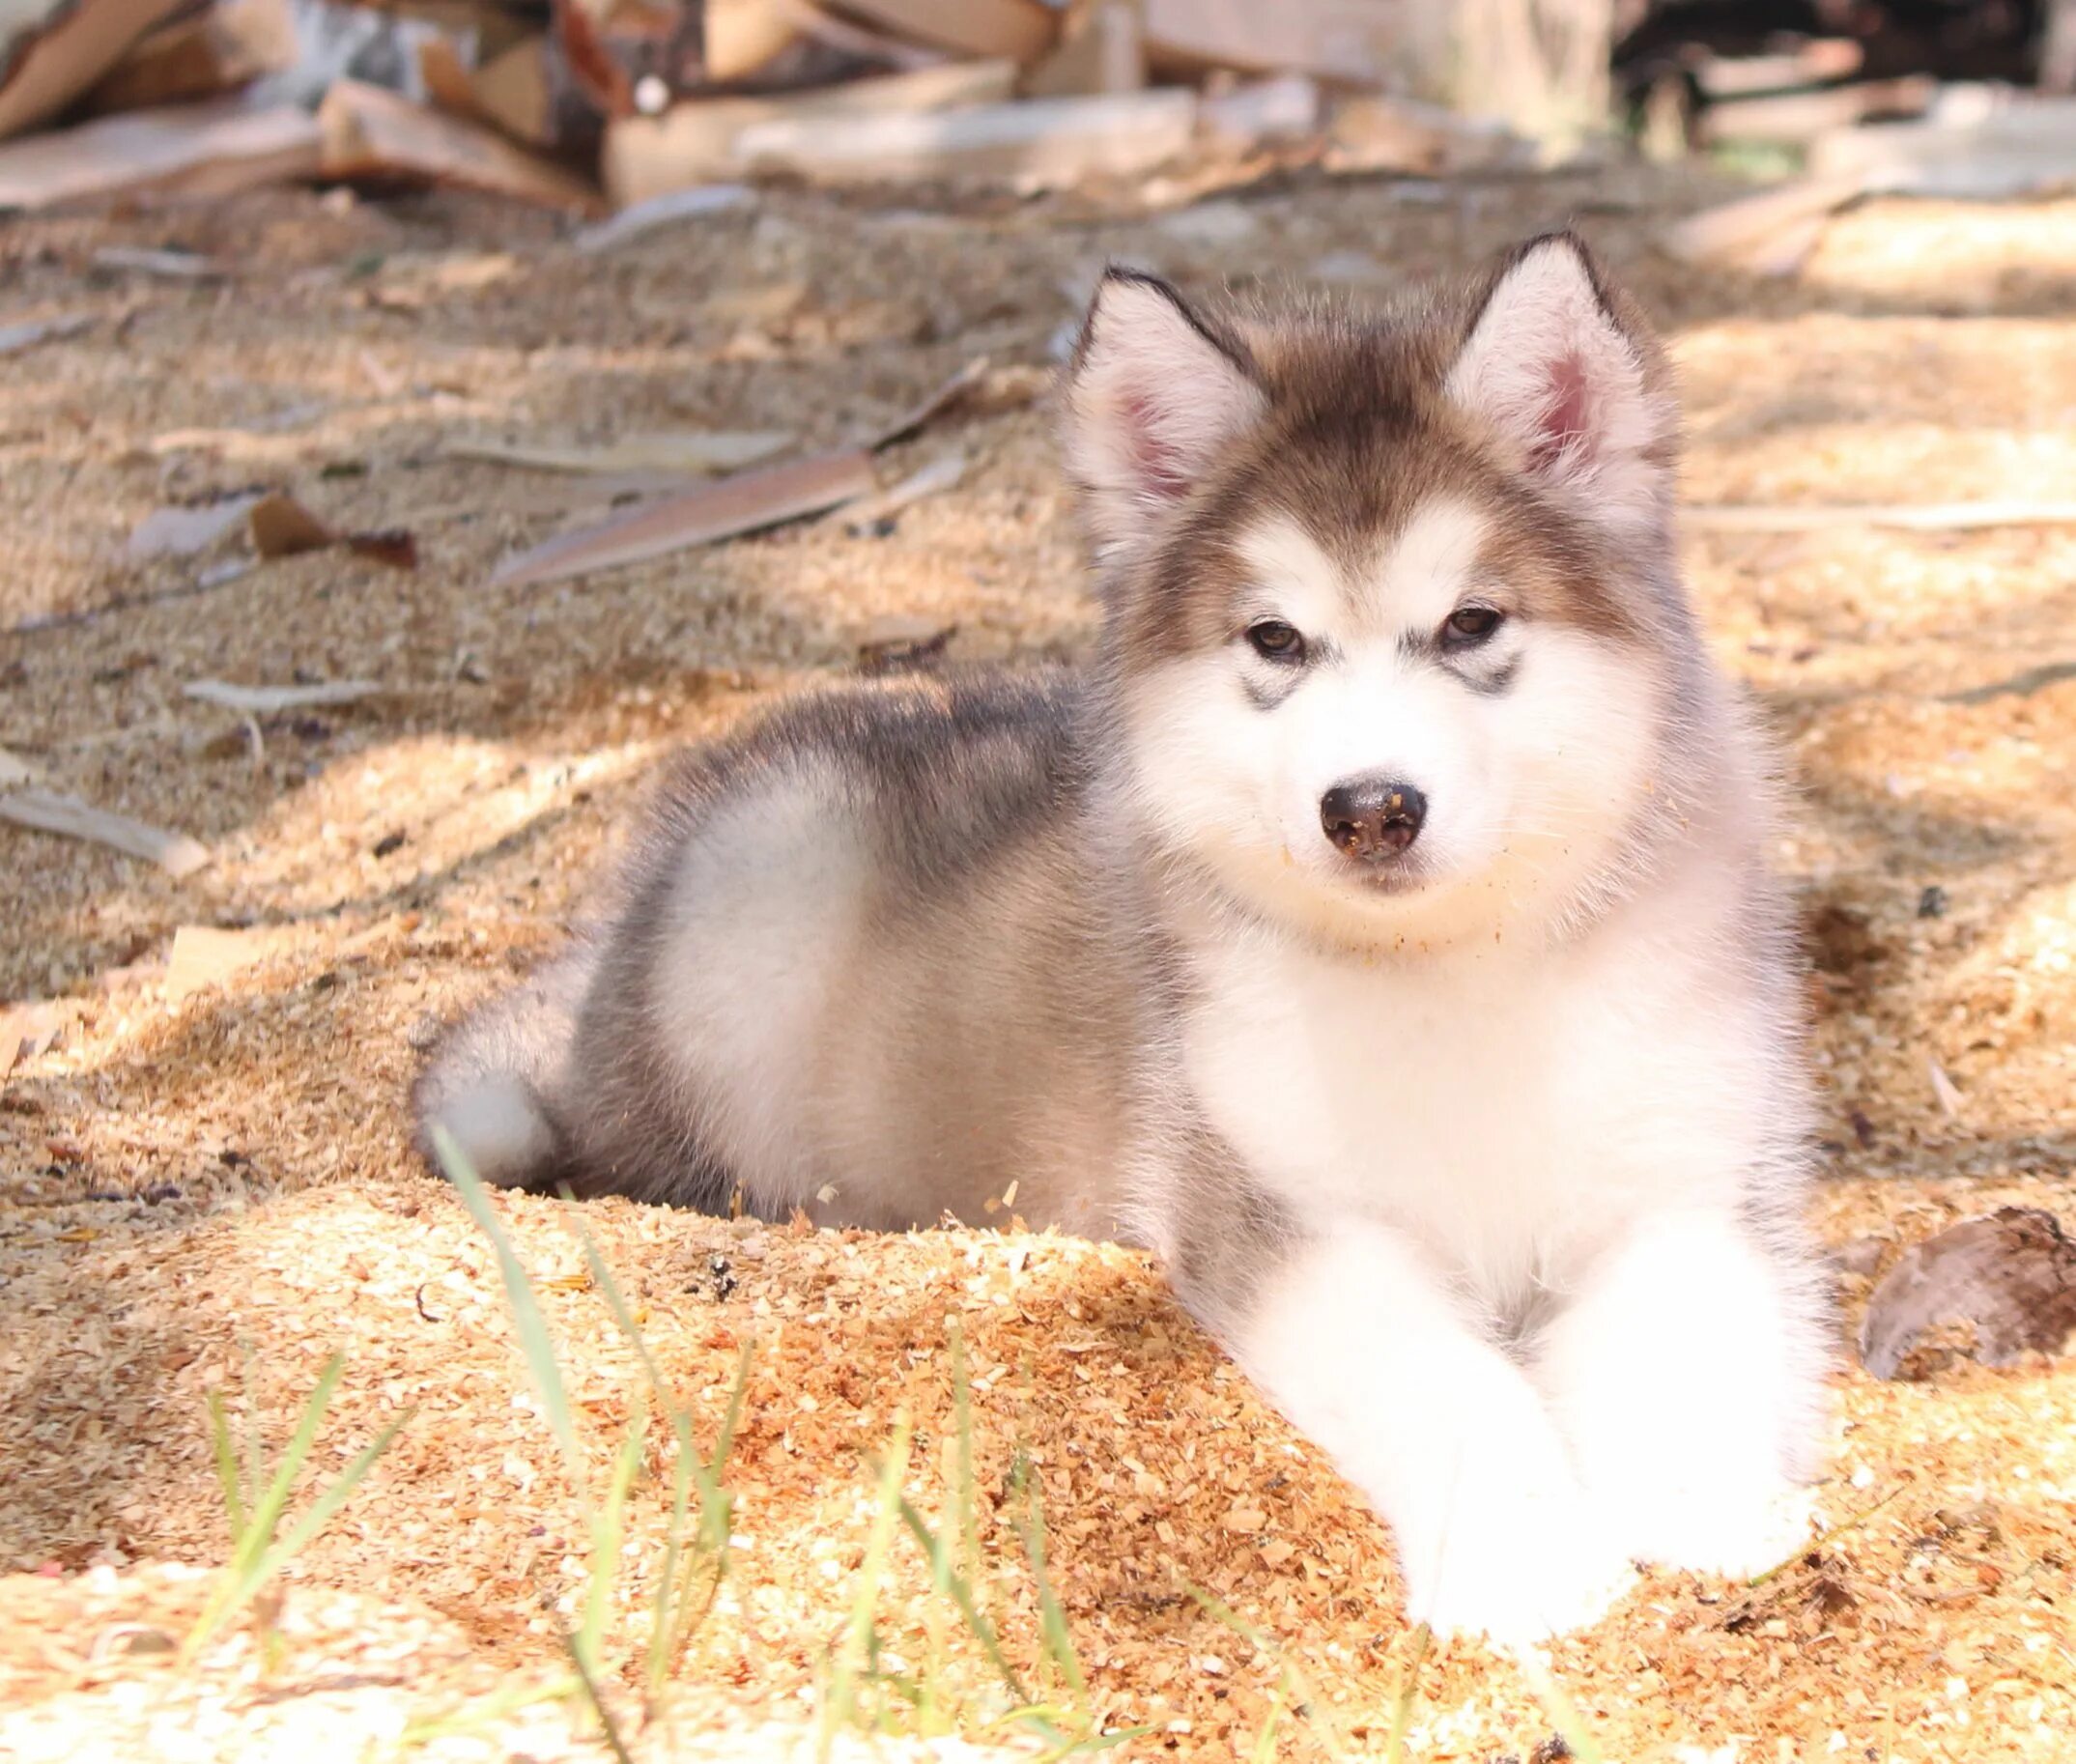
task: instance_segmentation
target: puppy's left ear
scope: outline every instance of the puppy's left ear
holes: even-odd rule
[[[1627,526],[1653,525],[1670,517],[1676,413],[1663,357],[1641,316],[1607,283],[1583,242],[1569,233],[1536,239],[1518,251],[1495,274],[1444,384],[1447,396],[1493,431],[1513,469],[1599,523]]]

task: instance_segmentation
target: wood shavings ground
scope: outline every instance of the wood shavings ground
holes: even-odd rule
[[[0,1091],[0,1750],[138,1756],[164,1668],[107,1636],[166,1629],[228,1549],[208,1443],[207,1392],[279,1442],[327,1353],[348,1355],[314,1469],[327,1477],[408,1404],[418,1416],[283,1583],[287,1651],[268,1690],[242,1628],[176,1704],[184,1757],[322,1756],[323,1709],[343,1739],[553,1673],[584,1551],[555,1447],[515,1351],[488,1244],[409,1153],[402,1100],[428,1031],[553,947],[671,745],[719,733],[781,692],[851,672],[861,631],[956,629],[969,659],[1083,654],[1095,620],[1042,410],[1028,408],[1079,266],[1112,256],[1242,289],[1359,252],[1383,292],[1472,263],[1576,212],[1665,326],[1689,400],[1688,498],[1708,505],[2056,499],[2071,480],[2076,206],[1870,202],[1832,220],[1798,278],[1748,278],[1666,263],[1648,241],[1721,187],[1620,167],[1587,180],[1434,185],[1432,200],[1298,178],[1247,200],[1256,232],[1223,242],[1150,229],[1124,195],[977,204],[924,223],[807,194],[766,193],[616,247],[610,283],[539,214],[445,196],[336,209],[283,191],[182,212],[184,249],[269,269],[266,290],[156,283],[114,350],[72,336],[0,360],[17,427],[0,431],[0,742],[56,789],[206,839],[216,862],[182,880],[92,845],[0,826],[0,1002],[63,1008]],[[1709,631],[1786,745],[1801,789],[1779,856],[1808,901],[1825,1141],[1814,1225],[1840,1256],[1840,1411],[1811,1547],[1756,1586],[1650,1574],[1605,1623],[1552,1650],[1554,1675],[1609,1756],[1977,1763],[2059,1757],[2076,1719],[2076,1365],[2043,1356],[1889,1384],[1845,1368],[1865,1295],[1915,1241],[2005,1205],[2076,1218],[2067,1181],[2076,1153],[2076,680],[2038,670],[2076,655],[2076,534],[2050,526],[1916,532],[1694,533],[1686,552]],[[1252,1750],[1280,1688],[1282,1754],[1381,1753],[1404,1706],[1408,1757],[1481,1763],[1546,1746],[1553,1721],[1519,1671],[1471,1646],[1418,1652],[1398,1614],[1388,1535],[1169,1302],[1146,1259],[1116,1248],[981,1230],[883,1238],[763,1229],[600,1202],[583,1217],[707,1440],[746,1342],[754,1357],[733,1466],[735,1564],[674,1679],[676,1725],[629,1721],[638,1757],[754,1755],[809,1732],[871,1528],[873,1465],[905,1413],[918,1511],[940,1513],[952,1429],[949,1319],[971,1355],[984,1596],[1018,1668],[1038,1671],[1038,1613],[1008,1489],[1019,1447],[1033,1460],[1061,1602],[1105,1721],[1151,1728],[1124,1755],[1223,1758]],[[611,509],[545,498],[539,478],[444,453],[465,436],[782,430],[811,455],[926,404],[982,354],[1022,396],[960,395],[966,474],[875,537],[828,521],[634,564],[580,583],[487,585],[498,559]],[[349,531],[410,525],[423,551],[414,576],[328,549],[204,587],[191,558],[128,558],[125,537],[155,509],[243,493],[261,456]],[[541,1289],[595,1468],[641,1398],[640,1375],[553,1202],[514,1197],[499,1210]],[[100,247],[163,244],[145,219],[21,220],[1,248],[24,310],[120,312],[73,274]],[[282,710],[259,757],[181,691],[200,678],[384,681],[380,701]],[[652,1427],[612,1615],[636,1634],[662,1548],[665,1458]],[[595,1733],[561,1703],[491,1724],[471,1756],[599,1757]],[[930,1645],[928,1572],[897,1537],[880,1605],[883,1646],[912,1664]],[[239,959],[192,989],[167,983],[181,926],[240,933]],[[944,1635],[946,1683],[985,1710],[989,1671],[956,1624]],[[885,463],[896,482],[943,446],[934,429]],[[1254,1628],[1262,1650],[1203,1610],[1194,1585]],[[411,309],[364,299],[373,258]],[[1934,1060],[1962,1101],[1949,1116],[1925,1078]],[[501,258],[523,273],[442,273]],[[640,1716],[626,1670],[606,1691]]]

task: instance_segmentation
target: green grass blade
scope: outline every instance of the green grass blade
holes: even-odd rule
[[[212,1387],[207,1396],[215,1468],[225,1507],[234,1551],[242,1544],[248,1524],[248,1515],[235,1445],[232,1439],[225,1407],[219,1390]]]
[[[1255,1650],[1276,1664],[1281,1681],[1288,1685],[1297,1706],[1296,1712],[1319,1729],[1322,1747],[1336,1761],[1347,1756],[1347,1745],[1323,1704],[1299,1668],[1275,1642],[1211,1594],[1186,1580],[1180,1583],[1182,1591],[1208,1615],[1248,1642]]]
[[[1066,1680],[1077,1707],[1087,1710],[1087,1690],[1064,1611],[1058,1600],[1047,1569],[1041,1494],[1028,1456],[1019,1454],[1011,1481],[1025,1507],[1017,1525],[1038,1598],[1041,1636],[1047,1656]]]
[[[1424,1621],[1415,1629],[1412,1658],[1402,1678],[1384,1755],[1385,1764],[1403,1764],[1406,1739],[1418,1691],[1418,1673],[1425,1661],[1432,1642],[1432,1630]]]
[[[587,1672],[597,1673],[610,1612],[610,1595],[618,1574],[623,1537],[626,1499],[640,1466],[646,1427],[646,1415],[638,1413],[628,1430],[604,1499],[592,1526],[592,1551],[583,1613],[574,1643]]]
[[[848,1724],[855,1716],[857,1681],[869,1659],[879,1590],[896,1522],[899,1516],[911,1443],[910,1426],[905,1413],[897,1417],[887,1456],[882,1467],[867,1550],[860,1571],[845,1640],[838,1661],[830,1693],[824,1704],[819,1754],[826,1759],[838,1726]]]
[[[1605,1755],[1571,1698],[1545,1666],[1531,1655],[1524,1654],[1521,1663],[1522,1671],[1551,1722],[1566,1743],[1577,1764],[1606,1764]]]
[[[993,1627],[981,1609],[965,1578],[946,1566],[945,1587],[1012,1699],[1027,1706],[1031,1700],[1029,1693],[1008,1661]],[[919,1545],[933,1562],[946,1556],[947,1546],[931,1532],[926,1521],[904,1495],[900,1507],[900,1518]]]
[[[590,1667],[583,1657],[582,1649],[574,1636],[564,1632],[561,1639],[573,1664],[580,1688],[598,1721],[606,1744],[619,1764],[633,1764],[612,1716],[604,1699]]]
[[[345,1466],[303,1515],[242,1576],[233,1605],[242,1605],[308,1546],[349,1497],[373,1465],[415,1413],[414,1407],[398,1415]]]
[[[588,1472],[566,1390],[561,1378],[547,1323],[530,1281],[489,1201],[487,1190],[454,1139],[441,1126],[432,1129],[434,1151],[470,1213],[492,1242],[523,1353],[566,1464],[573,1490],[583,1498],[589,1487]]]
[[[653,1701],[661,1693],[671,1656],[671,1641],[674,1631],[673,1607],[679,1591],[677,1583],[680,1562],[684,1553],[693,1480],[692,1470],[693,1449],[689,1419],[674,1411],[670,1417],[676,1437],[672,1467],[672,1496],[665,1551],[654,1595],[644,1674],[648,1696]]]
[[[344,1354],[335,1351],[327,1360],[299,1419],[298,1426],[271,1479],[251,1509],[243,1537],[234,1554],[234,1565],[242,1572],[255,1563],[271,1543],[295,1483],[306,1462],[326,1411],[344,1371]]]

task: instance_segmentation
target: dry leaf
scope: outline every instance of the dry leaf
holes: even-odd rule
[[[1863,1363],[1876,1378],[1909,1377],[1912,1352],[1922,1337],[1942,1324],[1973,1332],[1972,1355],[1985,1365],[2005,1365],[2030,1351],[2060,1351],[2076,1329],[2076,1247],[2053,1214],[2037,1209],[2008,1208],[1962,1222],[1907,1250],[1871,1295],[1858,1341]]]
[[[249,510],[249,525],[255,549],[261,556],[270,558],[295,555],[327,548],[337,540],[333,532],[294,498],[278,491],[264,498]]]
[[[262,498],[259,493],[245,493],[198,506],[170,506],[155,510],[133,529],[127,544],[129,561],[141,562],[160,557],[186,557],[205,551],[237,526]]]
[[[891,518],[920,499],[954,489],[963,476],[967,462],[964,453],[953,451],[933,460],[885,491],[847,506],[840,516],[847,530],[857,535]]]
[[[630,512],[606,523],[555,537],[508,558],[491,575],[492,585],[514,585],[566,579],[759,530],[822,511],[872,493],[878,487],[867,455],[853,449],[731,476]]]
[[[1963,1099],[1961,1094],[1937,1059],[1927,1056],[1927,1072],[1934,1095],[1944,1114],[1950,1119],[1958,1117],[1961,1111]]]
[[[597,474],[644,471],[697,473],[736,470],[770,457],[794,442],[791,433],[772,431],[691,431],[630,435],[595,446],[510,444],[487,441],[464,441],[450,443],[441,450],[447,457],[502,464],[555,472]]]

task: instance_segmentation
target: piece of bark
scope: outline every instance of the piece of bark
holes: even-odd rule
[[[907,614],[887,614],[873,619],[858,633],[856,640],[860,672],[876,675],[931,668],[939,662],[958,629],[957,624]]]
[[[1927,531],[1957,531],[2008,526],[2076,526],[2076,501],[1994,501],[1920,504],[1743,504],[1694,505],[1681,509],[1679,519],[1690,530],[1739,533],[1795,533],[1866,526]]]
[[[62,112],[108,72],[136,41],[173,13],[182,0],[78,0],[43,8],[40,18],[25,28],[18,22],[0,44],[0,139],[35,128]]]
[[[1081,96],[1137,90],[1146,84],[1146,59],[1135,8],[1125,0],[1092,0],[1071,10],[1062,23],[1059,40],[1053,50],[1028,71],[1019,87],[1025,97]]]
[[[464,440],[447,443],[441,451],[448,457],[568,474],[611,474],[640,472],[704,474],[743,469],[782,451],[796,440],[790,433],[774,431],[689,431],[680,433],[635,434],[590,447],[561,446]]]
[[[1805,178],[1706,210],[1675,224],[1661,234],[1660,242],[1668,255],[1688,264],[1733,265],[1746,256],[1763,251],[1782,230],[1812,216],[1825,217],[1867,192],[1865,177],[1857,173]]]
[[[328,179],[396,179],[478,189],[549,207],[586,212],[600,207],[598,192],[581,179],[476,125],[419,106],[395,94],[353,79],[333,82],[317,113],[323,140],[322,174]]]
[[[328,548],[337,542],[337,535],[292,496],[277,492],[265,497],[248,510],[248,524],[255,551],[263,558],[273,558],[297,555]]]
[[[593,573],[764,529],[826,510],[876,491],[877,481],[866,451],[853,449],[737,474],[629,512],[611,521],[555,537],[505,559],[490,576],[493,586],[525,585]]]
[[[1861,1356],[1870,1374],[1886,1380],[1920,1373],[1912,1353],[1923,1337],[1945,1325],[1974,1337],[1966,1346],[1982,1365],[2008,1365],[2030,1351],[2061,1352],[2076,1328],[2076,1247],[2053,1214],[2037,1209],[2005,1208],[1993,1213],[1963,1221],[1908,1249],[1871,1295],[1859,1335]]]
[[[15,355],[47,341],[57,340],[75,335],[89,327],[93,322],[92,314],[70,314],[47,320],[24,322],[0,327],[0,358]]]
[[[512,45],[472,71],[469,88],[474,113],[516,140],[540,149],[557,146],[564,132],[563,80],[558,79],[555,46],[549,38],[534,37]]]
[[[976,57],[999,57],[1028,65],[1041,59],[1053,45],[1059,31],[1058,13],[1035,0],[840,0],[839,9],[896,35],[958,54]]]
[[[1195,72],[1223,68],[1247,72],[1299,71],[1354,85],[1383,85],[1396,74],[1399,27],[1393,9],[1367,0],[1141,0],[1141,28],[1147,54],[1153,66]]]
[[[2017,674],[1981,686],[1942,696],[1941,701],[1965,705],[1976,705],[2005,696],[2029,696],[2049,686],[2076,677],[2076,661],[2059,661],[2034,666],[2022,670]]]
[[[277,715],[287,710],[347,704],[382,694],[385,690],[380,683],[362,680],[310,682],[270,687],[250,687],[214,679],[204,679],[184,685],[184,696],[243,715],[258,716]]]
[[[1185,155],[1194,136],[1198,101],[1191,91],[1166,88],[1083,98],[1039,99],[928,115],[885,115],[766,123],[745,130],[736,144],[743,164],[753,171],[788,173],[827,184],[936,181],[1047,186],[1069,185],[1092,176],[1130,176],[1146,173]]]
[[[142,247],[103,246],[95,251],[92,261],[97,269],[130,272],[176,280],[198,281],[219,280],[231,273],[229,267],[218,260],[197,253],[180,250],[156,250]]]
[[[315,121],[293,103],[254,109],[233,100],[109,117],[0,146],[0,209],[40,210],[100,198],[159,194],[219,196],[261,185],[310,179],[319,172],[321,132]]]
[[[195,839],[93,806],[73,796],[34,789],[0,794],[0,818],[36,830],[95,842],[157,864],[175,878],[184,877],[211,863],[212,853]]]
[[[1699,113],[1697,137],[1702,146],[1753,141],[1804,146],[1828,130],[1863,122],[1873,116],[1920,116],[1933,101],[1938,82],[1929,76],[1915,75],[1884,80],[1863,81],[1816,91],[1757,96],[1711,103]]]
[[[293,66],[297,52],[296,30],[288,0],[216,0],[204,11],[164,24],[138,41],[84,99],[81,108],[89,115],[107,115],[216,98]]]
[[[601,177],[613,204],[625,208],[685,187],[731,178],[744,169],[735,150],[738,137],[749,128],[776,121],[804,121],[883,113],[922,114],[1005,100],[1012,90],[1017,69],[1011,61],[996,59],[861,79],[820,90],[781,97],[730,97],[684,101],[657,117],[618,116],[608,125],[601,149]]]

